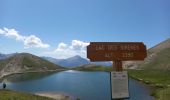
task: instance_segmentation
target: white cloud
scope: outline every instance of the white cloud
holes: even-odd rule
[[[85,49],[88,44],[89,46],[89,43],[86,43],[82,41],[76,40],[72,40],[72,42],[70,48],[70,49],[79,51],[80,50],[84,50]]]
[[[67,48],[67,44],[63,43],[59,43],[59,44],[56,50],[59,51],[66,50]]]
[[[50,52],[45,52],[45,55],[48,56],[54,57],[57,58],[61,58],[59,59],[64,58],[62,59],[70,57],[77,55],[79,55],[83,57],[86,57],[86,46],[90,44],[82,41],[76,40],[72,40],[71,44],[69,45],[62,42],[63,43],[59,43],[56,49]]]
[[[27,37],[24,39],[24,44],[26,48],[34,47],[39,48],[47,48],[50,46],[47,44],[42,43],[42,42],[39,38],[34,35],[31,35]]]
[[[4,29],[0,29],[0,35],[6,36],[7,37],[12,38],[18,41],[20,41],[24,43],[24,47],[27,48],[35,47],[36,48],[48,48],[49,46],[49,44],[46,44],[42,42],[40,38],[36,37],[35,35],[25,36],[21,35],[14,29],[2,28]]]

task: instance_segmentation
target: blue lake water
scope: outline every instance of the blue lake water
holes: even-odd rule
[[[39,92],[56,92],[65,93],[78,97],[82,100],[111,100],[110,83],[110,74],[107,72],[90,72],[74,71],[70,70],[68,71],[58,72],[34,79],[35,78],[27,79],[23,78],[25,77],[24,74],[20,74],[16,77],[18,77],[24,80],[9,82],[11,81],[6,80],[7,82],[7,88],[13,90],[28,92],[34,93]],[[149,88],[137,81],[130,79],[129,82],[130,99],[125,99],[128,100],[154,100],[154,98],[149,95],[151,93],[150,92]],[[28,75],[31,76],[33,75]]]

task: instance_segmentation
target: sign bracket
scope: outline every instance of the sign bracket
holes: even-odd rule
[[[114,70],[120,72],[118,71],[123,71],[122,65],[122,61],[120,60],[117,60],[113,61],[113,68]]]

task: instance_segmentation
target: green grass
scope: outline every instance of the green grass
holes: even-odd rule
[[[55,99],[47,98],[48,97],[43,97],[31,94],[18,92],[14,91],[6,90],[0,90],[0,100],[53,100]]]
[[[159,89],[161,90],[157,91],[156,96],[158,99],[159,100],[170,100],[170,88],[166,88],[164,89]]]
[[[25,57],[24,57],[22,62],[22,66],[26,66],[30,68],[30,70],[34,70],[39,69],[45,67],[49,68],[47,69],[50,70],[54,70],[58,68],[63,68],[59,66],[47,61],[43,59],[34,58],[33,60],[33,58]],[[34,59],[37,59],[39,61],[34,61]]]
[[[73,70],[86,71],[111,71],[112,69],[112,67],[108,67],[100,66],[95,65],[97,66],[87,67],[81,67],[73,68]]]
[[[170,70],[128,70],[128,72],[130,76],[131,77],[135,79],[139,80],[147,84],[151,84],[150,85],[155,87],[156,89],[157,90],[153,91],[152,95],[156,97],[156,100],[170,100]]]
[[[169,85],[170,85],[170,71],[168,70],[128,70],[130,76],[136,79],[143,79],[143,80],[148,82],[146,83],[152,84],[156,84],[154,85],[159,84],[160,84],[165,87]]]

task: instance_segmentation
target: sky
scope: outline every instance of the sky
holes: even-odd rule
[[[0,53],[6,53],[4,54],[19,52],[25,52],[34,54],[40,56],[47,56],[57,58],[66,58],[71,57],[75,55],[79,55],[86,58],[86,46],[89,45],[89,42],[142,42],[149,48],[150,48],[163,41],[170,38],[170,0],[0,0]]]

